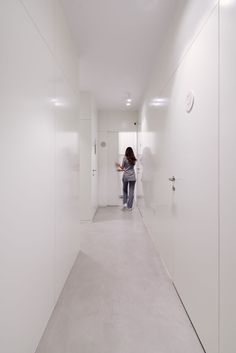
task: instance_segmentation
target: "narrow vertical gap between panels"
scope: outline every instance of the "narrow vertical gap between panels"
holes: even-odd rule
[[[221,162],[220,153],[221,149],[220,126],[220,119],[221,115],[220,113],[221,103],[220,98],[221,100],[221,91],[220,87],[221,79],[221,42],[220,38],[221,30],[221,0],[219,0],[218,3],[218,353],[220,353],[221,335],[221,255],[220,251],[221,239],[221,221],[220,217],[221,203],[221,199],[220,194],[221,190],[220,183],[221,180],[220,175]]]
[[[53,184],[54,200],[54,205],[53,203],[54,211],[54,232],[53,257],[53,265],[54,269],[53,271],[54,275],[53,282],[53,296],[54,300],[53,307],[55,306],[56,302],[56,282],[57,284],[56,277],[56,255],[57,241],[56,236],[57,238],[57,225],[56,220],[57,222],[56,213],[56,206],[57,202],[56,187],[56,148],[56,110],[54,106],[53,109],[53,122],[54,132],[53,130],[54,138],[54,147],[53,145],[54,151],[53,155],[54,159],[54,174],[53,178],[54,186]],[[56,93],[56,84],[53,85],[54,93],[55,97],[57,96]]]

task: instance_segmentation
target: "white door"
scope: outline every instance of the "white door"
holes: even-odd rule
[[[147,104],[143,113],[142,130],[140,137],[143,165],[143,183],[144,205],[141,205],[145,221],[161,255],[171,274],[177,289],[183,302],[207,352],[212,353],[218,352],[218,131],[218,11],[215,9],[175,72],[164,87],[160,96],[155,96],[157,92],[153,88],[153,97]],[[187,112],[186,99],[191,90],[193,92],[194,104],[191,111]],[[172,183],[168,178],[176,177],[175,191],[172,190]]]
[[[170,96],[170,108],[173,121],[171,127],[170,138],[172,142],[173,158],[172,162],[173,174],[176,179],[176,187],[175,196],[176,202],[174,236],[174,279],[176,286],[197,331],[207,352],[214,353],[218,351],[218,220],[218,87],[218,12],[216,8],[183,61],[171,83]],[[186,98],[192,90],[195,102],[191,111],[187,112],[188,108]]]

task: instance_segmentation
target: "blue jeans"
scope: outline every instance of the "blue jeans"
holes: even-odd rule
[[[127,208],[132,208],[133,204],[134,197],[134,193],[135,185],[136,181],[129,181],[123,180],[123,204],[127,204]]]

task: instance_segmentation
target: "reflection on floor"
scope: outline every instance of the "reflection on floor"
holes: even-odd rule
[[[82,224],[82,234],[81,251],[70,275],[44,335],[37,350],[37,353],[204,353],[185,312],[169,279],[166,274],[142,222],[142,218],[136,208],[133,212],[122,212],[119,208],[113,207],[99,208],[93,224]]]

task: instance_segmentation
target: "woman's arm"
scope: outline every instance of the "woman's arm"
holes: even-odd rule
[[[120,164],[116,162],[115,164],[117,171],[124,171],[124,170]]]

